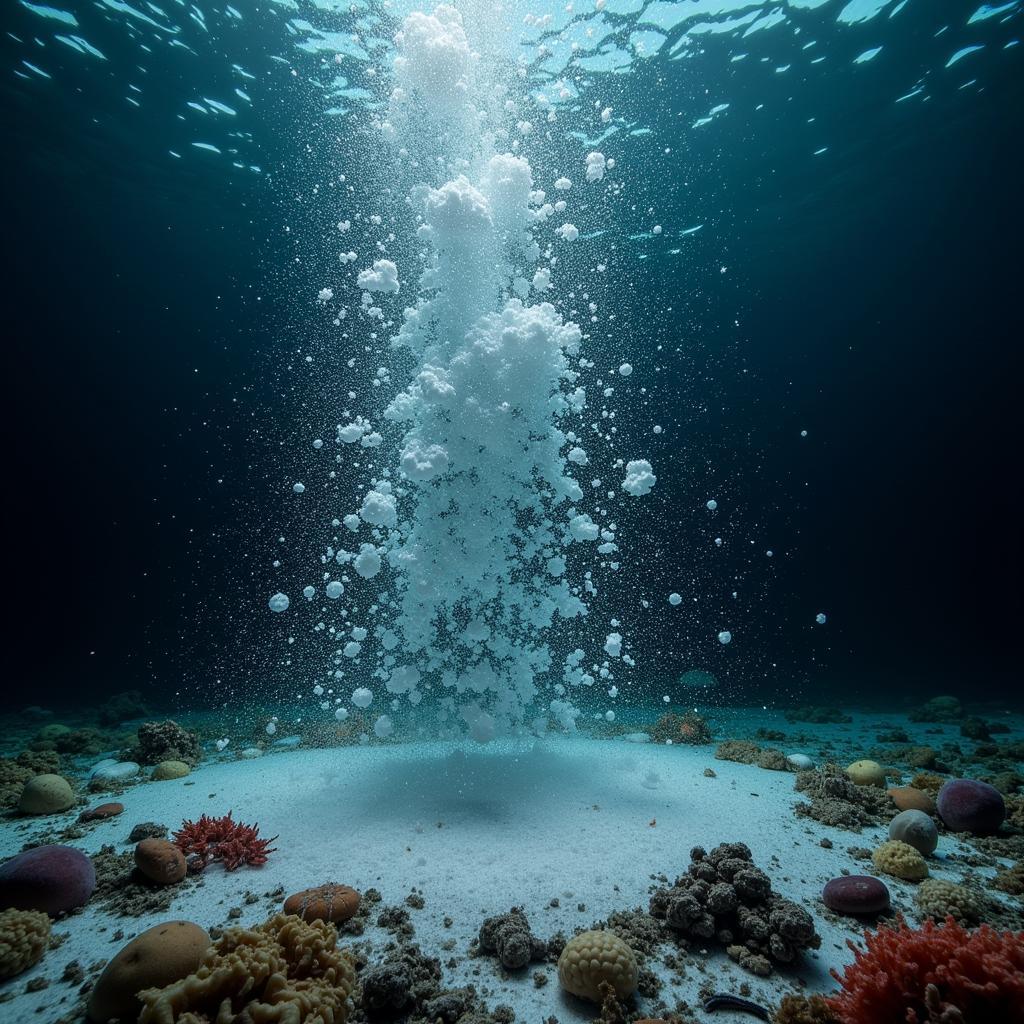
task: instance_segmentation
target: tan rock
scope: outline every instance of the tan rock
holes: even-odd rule
[[[88,1005],[88,1017],[92,1022],[105,1022],[112,1019],[135,1021],[142,1007],[135,994],[147,988],[163,988],[195,972],[212,941],[208,933],[196,924],[179,920],[155,926],[137,936],[119,951],[104,969],[92,991]]]
[[[69,782],[58,774],[42,774],[29,779],[25,784],[21,793],[18,806],[22,813],[40,815],[59,813],[67,810],[75,804],[75,794]]]
[[[170,841],[156,838],[148,838],[138,843],[135,849],[135,862],[138,869],[149,880],[161,885],[170,885],[181,881],[187,873],[187,864],[183,852]]]
[[[159,763],[154,767],[151,778],[155,781],[167,781],[182,778],[190,774],[190,768],[185,762],[176,760],[168,760]]]
[[[872,760],[863,759],[854,762],[847,767],[846,774],[856,785],[885,787],[885,772],[881,765]]]
[[[926,792],[911,786],[888,788],[888,794],[899,811],[913,810],[919,810],[931,815],[936,814],[936,805],[933,797]]]

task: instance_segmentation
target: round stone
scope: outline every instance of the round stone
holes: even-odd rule
[[[856,785],[884,787],[885,783],[885,772],[881,765],[872,760],[863,759],[851,763],[846,770],[848,776]]]
[[[196,924],[180,920],[158,925],[140,934],[121,949],[107,965],[92,990],[87,1009],[89,1021],[106,1022],[110,1020],[136,1020],[142,1007],[135,993],[147,988],[162,988],[190,975],[196,971],[211,943],[210,935]]]
[[[165,781],[179,779],[189,775],[190,771],[188,764],[178,760],[168,760],[158,763],[154,768],[152,774],[152,779],[156,781]]]
[[[62,845],[46,845],[24,851],[0,865],[0,907],[43,911],[53,916],[73,910],[84,905],[91,896],[96,884],[95,870],[91,859],[78,849]]]
[[[121,814],[125,810],[124,805],[118,802],[107,802],[86,810],[79,817],[79,821],[83,823],[93,821],[107,819]]]
[[[838,913],[855,916],[875,915],[888,910],[890,903],[890,895],[887,886],[879,879],[871,876],[849,875],[831,879],[824,887],[822,897],[825,906]]]
[[[936,814],[936,804],[931,795],[915,787],[904,786],[889,788],[888,794],[899,811],[918,810],[928,814]]]
[[[956,779],[945,782],[938,793],[937,804],[938,813],[947,828],[955,832],[969,832],[981,836],[994,834],[1004,821],[1006,813],[1005,803],[1001,794],[992,786],[979,780],[967,779]]]
[[[909,809],[895,816],[889,825],[889,839],[902,841],[913,847],[925,857],[933,853],[938,843],[938,830],[932,818],[921,810]]]
[[[64,812],[75,804],[75,794],[69,782],[58,774],[41,774],[30,779],[25,783],[20,796],[18,806],[22,813],[36,815],[44,815]]]
[[[187,863],[183,852],[168,840],[156,838],[147,838],[138,843],[135,849],[135,862],[138,869],[148,880],[160,885],[170,885],[181,881],[187,873]]]

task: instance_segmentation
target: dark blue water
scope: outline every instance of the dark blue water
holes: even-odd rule
[[[1018,680],[1021,550],[1017,481],[1022,144],[1019,4],[989,15],[975,4],[908,2],[857,22],[836,3],[784,10],[784,22],[745,35],[765,7],[723,4],[709,24],[754,15],[729,31],[691,35],[684,60],[669,55],[693,20],[668,28],[682,4],[647,8],[667,36],[656,56],[642,58],[619,46],[651,31],[636,13],[606,13],[608,39],[570,73],[583,109],[595,99],[612,107],[619,132],[601,145],[616,153],[627,195],[590,201],[599,247],[614,245],[619,272],[601,296],[615,310],[620,350],[649,356],[658,378],[630,426],[653,462],[673,469],[630,525],[630,567],[607,585],[613,607],[682,589],[701,598],[646,618],[636,638],[649,690],[694,663],[721,675],[734,701],[959,692],[1001,700]],[[299,443],[343,406],[336,383],[348,353],[310,312],[333,210],[315,200],[314,182],[344,166],[358,204],[378,202],[386,171],[363,160],[376,82],[394,23],[387,11],[268,6],[232,13],[64,4],[78,27],[18,3],[5,10],[2,101],[8,269],[4,277],[9,386],[8,675],[23,690],[57,704],[133,687],[198,699],[289,691],[306,680],[265,611],[278,537],[313,544],[311,533],[285,499]],[[574,166],[596,138],[567,124],[530,153],[536,167]],[[347,54],[353,29],[361,34],[339,87],[332,46]],[[714,639],[724,621],[743,642],[739,657]],[[712,527],[703,502],[713,493],[727,509]],[[336,39],[294,27],[300,21],[342,34]],[[553,77],[539,60],[530,70],[539,83]],[[86,40],[101,57],[57,38]],[[733,539],[721,550],[712,541],[721,529]],[[672,427],[652,440],[649,422]],[[312,350],[318,372],[301,368]]]

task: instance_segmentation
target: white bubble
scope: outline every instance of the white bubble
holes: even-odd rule
[[[315,588],[312,586],[306,586],[303,590],[303,595],[307,600],[311,600],[315,595]]]
[[[339,581],[332,581],[327,584],[325,590],[326,596],[330,599],[335,600],[341,597],[344,592],[344,585]]]
[[[708,510],[712,511],[716,510],[718,506],[716,500],[712,499],[707,501],[706,506]]]
[[[292,488],[294,493],[298,494],[302,494],[305,489],[305,485],[300,482],[295,482]]]
[[[615,721],[615,713],[612,709],[605,712],[604,717],[606,721],[611,722]]]
[[[389,736],[393,733],[394,729],[393,723],[389,717],[385,715],[379,716],[374,725],[374,732],[378,738],[385,738]]]
[[[349,716],[347,709],[343,707],[340,707],[335,710],[334,716],[337,721],[341,722],[347,720]]]
[[[353,691],[352,696],[352,703],[357,707],[363,709],[369,707],[373,700],[373,695],[372,691],[364,687],[360,687]]]
[[[718,639],[721,644],[725,645],[730,643],[732,639],[732,634],[728,631],[721,631],[718,635]]]
[[[826,615],[823,613],[818,613],[815,618],[816,624],[822,625],[826,623],[827,619]]]
[[[289,607],[290,601],[286,594],[278,592],[269,599],[268,606],[274,612],[278,613],[286,611]]]
[[[630,376],[633,371],[633,366],[628,363],[624,363],[619,366],[618,371],[621,376],[626,377]]]
[[[671,605],[676,606],[680,604],[682,600],[681,594],[674,592],[669,595],[668,600]]]
[[[275,734],[277,730],[276,724],[272,721],[266,725],[265,730],[266,734],[271,736]]]

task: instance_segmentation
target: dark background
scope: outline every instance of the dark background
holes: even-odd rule
[[[769,86],[798,94],[794,104],[775,103],[754,67],[731,72],[735,108],[757,93],[776,114],[764,122],[735,113],[715,126],[685,199],[694,210],[718,208],[718,235],[696,243],[683,276],[678,262],[649,260],[644,270],[666,306],[674,294],[694,322],[658,383],[662,414],[695,397],[711,406],[660,499],[693,503],[697,480],[714,482],[709,451],[728,452],[729,500],[746,511],[748,532],[785,552],[757,597],[765,614],[750,631],[760,651],[732,669],[748,695],[797,697],[827,682],[849,698],[950,692],[1002,701],[1020,692],[1020,369],[1022,86],[1019,59],[995,55],[985,66],[984,91],[936,87],[931,104],[893,106],[905,83],[899,61],[936,61],[919,50],[929,25],[887,41],[890,72]],[[287,258],[266,177],[229,176],[215,163],[166,164],[144,121],[90,123],[75,95],[18,82],[4,86],[1,130],[9,145],[0,169],[9,262],[3,278],[7,397],[6,674],[11,702],[55,704],[128,688],[214,697],[258,683],[271,661],[251,620],[267,599],[258,565],[273,557],[282,474],[280,446],[290,408],[281,372],[302,331],[273,293],[274,263]],[[655,504],[660,561],[649,567],[656,593],[673,589],[693,526]],[[805,113],[830,123],[828,158],[811,161]],[[667,669],[681,637],[655,619],[650,647]],[[269,130],[259,156],[270,169],[289,159]],[[649,315],[643,299],[632,291],[619,297],[624,320]],[[673,103],[693,96],[691,80],[670,87]],[[812,620],[822,607],[829,613],[827,641]],[[672,341],[673,324],[663,318],[658,339]],[[778,45],[771,31],[751,47]],[[716,274],[726,249],[729,274]]]

